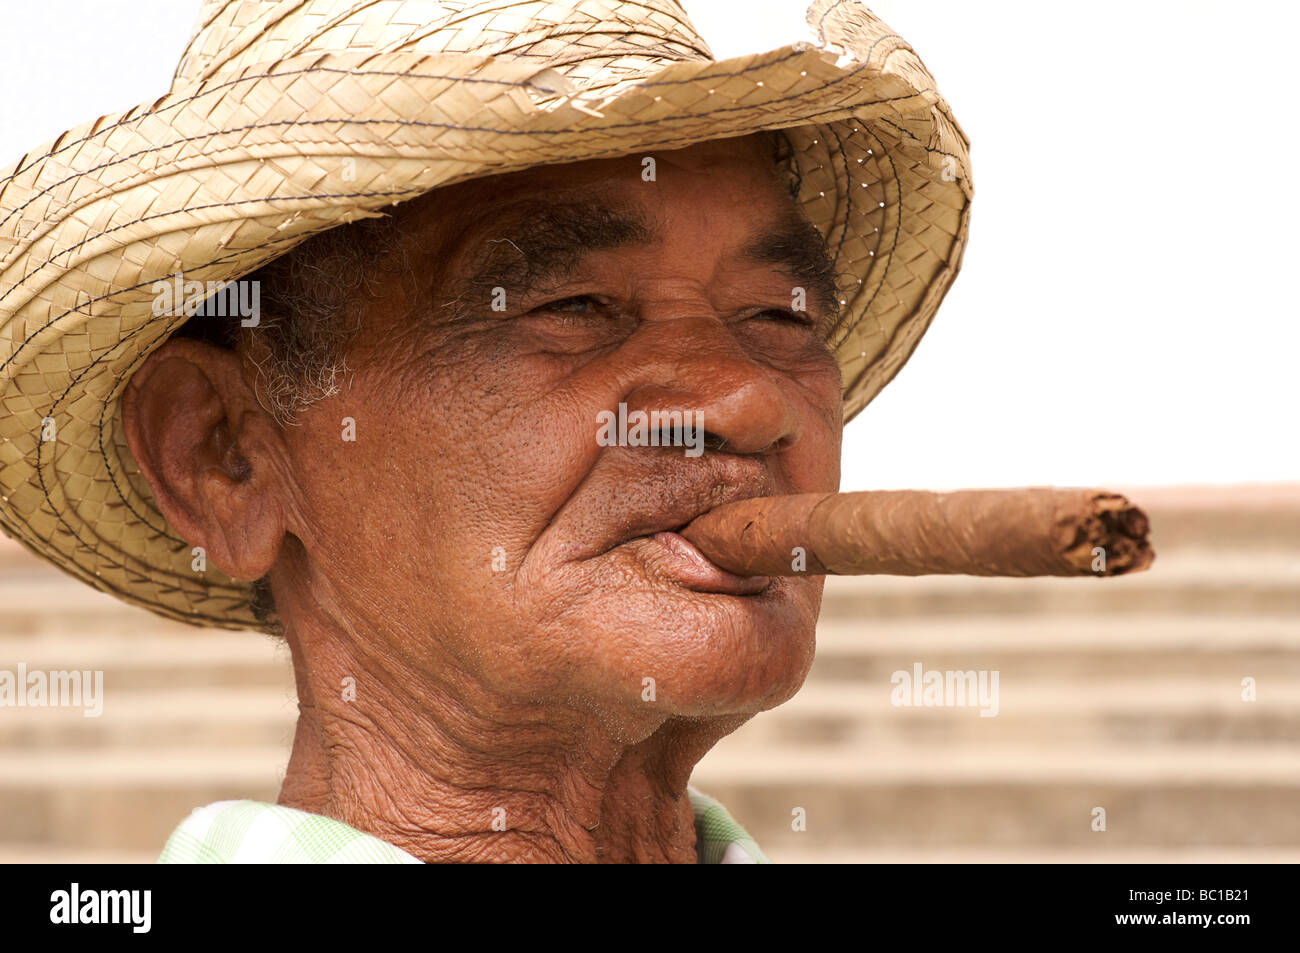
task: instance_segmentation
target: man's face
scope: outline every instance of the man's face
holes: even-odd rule
[[[383,656],[436,679],[456,667],[484,687],[520,702],[572,706],[628,727],[669,714],[699,716],[757,712],[797,692],[812,659],[821,577],[741,579],[716,568],[671,532],[712,506],[752,496],[836,490],[839,478],[841,377],[824,341],[827,320],[806,246],[764,140],[746,137],[653,154],[653,181],[641,155],[534,169],[451,186],[397,211],[413,281],[392,281],[378,301],[363,303],[362,334],[347,356],[353,374],[339,396],[317,403],[284,437],[308,532],[302,536],[313,592],[325,582],[359,626],[389,634]],[[679,446],[606,446],[597,440],[603,413],[622,403],[628,411],[684,411],[696,416],[711,440],[702,456]],[[799,287],[806,289],[806,312],[791,310]],[[344,417],[355,420],[355,441],[342,439]]]

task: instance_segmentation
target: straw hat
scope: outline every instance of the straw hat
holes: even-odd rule
[[[133,371],[187,318],[153,313],[154,283],[178,273],[204,283],[241,277],[314,234],[448,184],[539,165],[684,147],[700,141],[783,128],[794,147],[804,211],[827,238],[840,274],[851,276],[831,342],[842,366],[846,420],[862,409],[898,371],[929,324],[958,269],[967,234],[970,194],[968,143],[928,72],[906,42],[855,0],[816,0],[807,11],[808,37],[778,50],[716,62],[675,0],[206,0],[169,92],[156,100],[71,130],[5,168],[0,183],[0,528],[33,551],[95,587],[174,619],[233,628],[261,628],[249,607],[249,587],[210,567],[196,572],[190,546],[167,525],[125,444],[118,400]]]

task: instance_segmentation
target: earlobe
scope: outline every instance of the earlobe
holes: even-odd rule
[[[252,580],[264,575],[275,561],[285,530],[275,477],[277,468],[259,457],[273,451],[267,440],[255,438],[251,431],[271,425],[243,378],[238,355],[202,342],[174,339],[161,346],[136,373],[123,396],[123,422],[128,445],[154,495],[155,504],[176,533],[191,545],[204,547],[208,561],[235,579]]]

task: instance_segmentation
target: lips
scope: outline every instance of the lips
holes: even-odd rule
[[[688,500],[665,504],[660,517],[641,520],[621,541],[614,540],[605,552],[624,549],[635,552],[655,575],[694,591],[741,595],[752,595],[763,591],[770,585],[771,579],[765,576],[746,577],[734,574],[716,565],[679,532],[695,518],[713,507],[763,494],[756,488],[745,489],[737,486],[699,487]]]
[[[710,561],[692,544],[676,532],[661,531],[647,537],[639,537],[623,545],[635,547],[639,544],[642,555],[653,572],[688,589],[699,592],[739,595],[753,595],[766,591],[772,580],[765,576],[744,577],[728,572]]]
[[[735,454],[709,454],[687,461],[608,451],[539,538],[536,553],[539,559],[578,564],[611,558],[634,558],[651,577],[695,591],[747,595],[763,592],[772,581],[766,577],[746,577],[733,574],[711,562],[704,554],[677,532],[703,513],[721,505],[779,492],[762,460]]]

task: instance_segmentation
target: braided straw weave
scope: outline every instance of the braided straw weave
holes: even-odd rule
[[[706,140],[782,128],[794,146],[804,212],[826,237],[845,283],[843,317],[830,340],[842,365],[846,420],[865,407],[909,357],[957,272],[966,238],[971,194],[968,142],[912,48],[856,0],[816,0],[808,10],[809,37],[780,49],[717,62],[674,0],[207,0],[170,92],[153,102],[70,130],[0,173],[0,528],[38,554],[95,587],[174,619],[233,628],[260,628],[248,605],[249,587],[212,568],[194,572],[190,546],[165,523],[125,444],[118,399],[134,370],[186,317],[152,315],[153,283],[179,272],[188,280],[225,281],[241,277],[314,234],[448,184],[528,167],[681,147]]]

